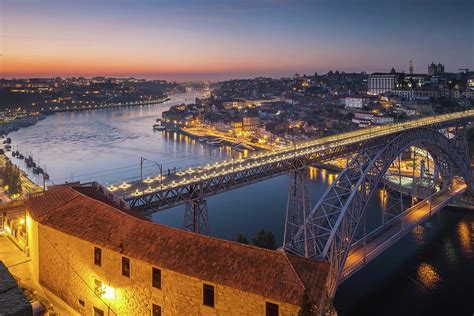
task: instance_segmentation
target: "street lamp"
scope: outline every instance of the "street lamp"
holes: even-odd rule
[[[163,185],[163,179],[162,164],[159,163],[143,157],[141,157],[140,160],[140,168],[141,175],[140,177],[142,182],[143,180],[143,165],[145,161],[149,161],[155,164],[159,168],[160,172],[160,188],[162,191]]]

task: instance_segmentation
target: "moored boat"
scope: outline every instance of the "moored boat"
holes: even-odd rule
[[[208,140],[207,143],[209,145],[217,147],[221,147],[223,144],[221,139],[217,139],[213,140]]]

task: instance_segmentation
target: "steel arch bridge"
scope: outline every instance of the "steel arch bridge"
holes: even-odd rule
[[[429,152],[435,162],[436,167],[442,177],[441,190],[437,195],[446,194],[435,207],[437,211],[449,202],[453,197],[463,192],[466,187],[464,183],[460,190],[453,190],[452,185],[454,179],[462,178],[467,185],[471,185],[471,176],[469,171],[466,129],[462,127],[456,129],[451,133],[447,133],[443,130],[421,127],[383,138],[375,139],[367,143],[353,158],[339,175],[312,209],[308,209],[304,189],[300,190],[300,204],[296,207],[287,209],[287,227],[285,231],[284,247],[287,251],[307,257],[330,262],[330,270],[326,284],[327,296],[328,300],[333,300],[338,284],[346,277],[344,269],[349,252],[354,245],[355,234],[362,220],[368,201],[378,187],[393,161],[397,159],[403,151],[412,146],[420,147]],[[395,234],[403,235],[398,228]],[[429,205],[429,216],[433,213]],[[409,229],[405,229],[403,233],[408,233]]]
[[[145,215],[185,203],[184,229],[208,235],[207,206],[205,198],[284,174],[289,174],[290,182],[284,234],[283,250],[310,258],[329,262],[330,269],[325,286],[326,294],[325,302],[316,302],[324,311],[334,298],[338,285],[400,239],[414,228],[448,204],[452,199],[473,188],[468,162],[467,129],[474,119],[474,110],[426,117],[382,126],[378,126],[342,133],[294,144],[290,147],[275,151],[260,153],[242,159],[222,161],[200,166],[195,166],[155,177],[99,188],[109,197]],[[367,203],[380,183],[385,186],[390,165],[398,157],[399,184],[389,189],[399,194],[400,210],[381,226],[366,235],[364,216]],[[411,146],[419,147],[427,151],[435,165],[433,179],[439,191],[427,195],[413,190],[416,186],[414,170],[411,188],[407,189],[401,185],[400,154]],[[349,155],[353,157],[315,206],[311,209],[310,195],[305,183],[306,167],[325,163]],[[406,209],[402,196],[406,194],[427,199]],[[363,222],[364,237],[358,240],[357,232]]]

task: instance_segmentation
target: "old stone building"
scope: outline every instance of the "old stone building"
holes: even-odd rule
[[[277,251],[271,251],[220,239],[204,236],[157,224],[117,208],[89,189],[66,187],[59,187],[29,200],[26,204],[29,254],[34,265],[34,274],[40,284],[59,297],[76,311],[84,315],[296,315],[303,300],[308,299],[318,306],[323,305],[324,287],[329,267],[327,263],[299,257]]]

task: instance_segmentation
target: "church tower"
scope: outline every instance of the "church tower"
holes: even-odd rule
[[[410,60],[409,67],[409,74],[412,75],[413,75],[413,64],[412,60]]]

